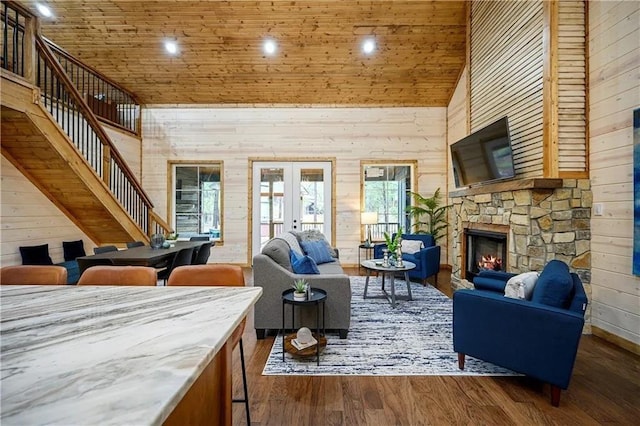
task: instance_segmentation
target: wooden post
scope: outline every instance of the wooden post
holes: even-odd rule
[[[37,51],[35,45],[35,39],[36,35],[39,31],[39,23],[36,18],[28,16],[26,19],[24,38],[24,55],[23,59],[24,63],[24,78],[32,84],[37,85],[36,79],[37,59]]]
[[[559,12],[557,0],[543,1],[544,20],[543,25],[543,53],[544,57],[543,80],[543,178],[553,178],[559,176],[558,157],[559,146],[558,100],[558,16]]]

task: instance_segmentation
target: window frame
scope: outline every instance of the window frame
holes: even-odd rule
[[[220,171],[220,178],[219,183],[220,187],[219,204],[219,212],[220,233],[219,237],[211,237],[210,240],[222,246],[224,239],[224,161],[221,160],[171,160],[167,162],[168,176],[167,199],[168,222],[172,227],[175,232],[179,233],[176,227],[176,216],[177,212],[176,205],[177,196],[176,179],[176,167],[205,167],[218,166]],[[204,236],[209,235],[200,233],[195,235]],[[184,239],[187,237],[179,236],[179,239]],[[199,171],[198,172],[198,179],[200,178]],[[199,187],[198,192],[202,191]],[[198,215],[202,214],[199,210]]]
[[[365,202],[366,198],[365,193],[365,172],[366,168],[373,166],[385,167],[390,166],[408,166],[410,169],[410,181],[411,187],[408,191],[418,193],[418,176],[417,174],[418,160],[360,160],[360,213],[365,212],[366,208]],[[412,223],[411,218],[405,210],[402,214],[404,221],[398,225],[402,226],[405,233],[410,233]],[[360,240],[363,241],[366,239],[366,225],[360,224]],[[407,201],[407,206],[414,205],[414,197],[409,194],[405,194]],[[383,240],[374,236],[373,242],[382,242]]]

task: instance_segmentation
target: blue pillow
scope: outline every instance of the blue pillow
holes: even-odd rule
[[[310,256],[298,254],[295,250],[291,250],[290,255],[290,259],[292,268],[294,273],[299,274],[319,274],[320,272],[317,267],[316,262]]]
[[[310,257],[314,260],[316,264],[321,264],[325,263],[334,262],[335,260],[331,255],[324,241],[316,240],[310,241],[301,241],[301,245],[306,255]]]
[[[573,281],[568,267],[564,262],[557,260],[551,260],[544,268],[538,279],[534,288],[531,300],[533,302],[539,303],[560,308],[564,308],[568,301],[570,295],[573,289]]]

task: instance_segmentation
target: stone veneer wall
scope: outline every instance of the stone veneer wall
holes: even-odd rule
[[[473,287],[471,283],[461,277],[464,228],[472,224],[478,226],[509,225],[507,271],[517,273],[532,271],[541,271],[545,264],[552,259],[562,260],[569,265],[571,270],[579,275],[585,287],[589,300],[591,295],[590,283],[591,273],[590,241],[591,237],[590,222],[592,195],[589,179],[564,179],[562,187],[555,189],[522,189],[456,197],[451,197],[452,259],[452,284],[453,290]]]

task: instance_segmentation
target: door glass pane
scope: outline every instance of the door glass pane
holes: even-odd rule
[[[284,180],[284,169],[280,168],[264,168],[260,170],[260,237],[261,247],[270,239],[283,232],[284,214],[283,204]]]
[[[300,197],[301,201],[300,206],[301,211],[300,213],[302,230],[316,229],[324,233],[324,215],[325,211],[324,194],[324,173],[323,169],[302,169],[300,172]]]

